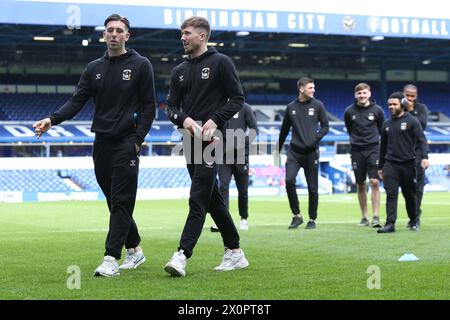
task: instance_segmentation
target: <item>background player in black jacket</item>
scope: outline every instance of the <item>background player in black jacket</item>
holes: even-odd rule
[[[416,191],[417,186],[416,181],[416,172],[415,163],[416,159],[420,159],[421,165],[425,170],[428,166],[427,146],[425,136],[419,121],[409,113],[404,111],[404,106],[402,104],[403,94],[400,92],[394,92],[389,98],[388,102],[389,110],[392,117],[383,124],[382,130],[380,152],[379,174],[384,183],[384,187],[386,191],[386,204],[387,218],[385,227],[378,229],[378,233],[384,233],[395,232],[395,224],[397,217],[397,212],[398,190],[400,185],[406,203],[406,207],[412,231],[418,231],[418,223]],[[416,154],[416,145],[419,146],[420,153]]]
[[[344,113],[345,124],[350,138],[351,152],[351,160],[357,186],[358,198],[362,216],[359,226],[369,226],[367,199],[367,193],[366,180],[368,175],[371,191],[371,197],[373,216],[372,227],[381,227],[380,223],[379,214],[380,196],[378,175],[379,149],[381,127],[384,121],[384,111],[371,97],[371,93],[370,86],[365,83],[360,83],[355,86],[354,92],[355,96],[355,102],[347,108]]]
[[[283,147],[284,142],[292,126],[292,136],[287,155],[286,168],[286,188],[290,206],[293,216],[290,229],[297,228],[303,223],[303,219],[300,210],[296,187],[296,180],[299,170],[303,167],[308,187],[309,201],[309,221],[305,229],[314,229],[316,225],[315,221],[317,217],[318,197],[319,141],[329,132],[329,126],[327,112],[322,102],[314,98],[315,86],[313,79],[307,78],[301,78],[297,83],[299,94],[298,98],[288,104],[280,131],[279,140],[275,149],[276,157],[278,157]],[[320,129],[317,128],[320,122]]]
[[[406,111],[416,117],[419,121],[424,131],[426,130],[428,117],[428,109],[426,105],[418,101],[418,90],[416,86],[412,84],[404,85],[403,92],[405,97]],[[422,213],[421,206],[424,191],[425,179],[425,171],[421,165],[421,161],[416,161],[417,179],[417,207],[419,218],[418,224],[420,225],[420,218]],[[419,152],[418,145],[416,148],[416,152]],[[408,223],[407,228],[412,228]]]
[[[248,195],[249,173],[249,146],[256,137],[258,131],[256,118],[250,105],[245,102],[242,110],[235,114],[224,126],[224,163],[218,166],[219,186],[227,208],[229,209],[229,187],[232,175],[234,176],[238,192],[238,202],[239,214],[241,218],[239,230],[248,230]],[[210,231],[218,232],[217,226],[212,226]]]
[[[208,21],[201,17],[191,17],[183,22],[181,29],[181,38],[185,52],[189,55],[188,59],[173,69],[168,98],[168,113],[170,120],[180,128],[184,128],[183,141],[183,148],[187,162],[187,167],[192,181],[191,185],[189,203],[189,213],[181,237],[178,248],[165,267],[165,271],[174,276],[185,276],[186,260],[191,257],[194,248],[200,236],[208,211],[220,230],[226,250],[221,264],[214,269],[218,271],[226,271],[244,268],[249,265],[239,245],[239,235],[219,189],[217,181],[217,164],[212,160],[207,160],[204,156],[216,129],[222,129],[225,122],[242,109],[244,98],[241,85],[235,68],[230,58],[220,53],[214,48],[208,48],[207,44],[210,34],[210,27]]]
[[[106,240],[104,261],[95,271],[94,275],[112,277],[120,274],[117,260],[121,259],[121,250],[125,244],[127,251],[126,258],[120,269],[134,269],[145,261],[145,257],[139,245],[141,239],[135,222],[132,216],[135,204],[138,178],[140,148],[151,126],[155,116],[156,106],[153,71],[152,66],[148,59],[139,55],[136,51],[124,47],[130,36],[128,19],[114,13],[104,21],[105,30],[103,35],[107,45],[107,51],[103,57],[89,63],[82,74],[75,93],[63,106],[49,117],[36,122],[33,126],[38,137],[52,126],[74,117],[82,108],[91,96],[95,103],[95,112],[91,130],[96,133],[93,150],[94,166],[97,180],[106,198],[110,214],[109,232]]]

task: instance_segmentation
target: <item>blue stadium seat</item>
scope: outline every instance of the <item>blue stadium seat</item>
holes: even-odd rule
[[[36,120],[47,116],[62,105],[70,98],[71,94],[40,94],[36,93],[22,94],[0,93],[0,120]],[[328,111],[343,120],[343,114],[346,107],[351,104],[354,99],[353,91],[355,86],[359,81],[325,80],[315,80],[316,90],[315,96],[324,103]],[[429,106],[430,111],[441,112],[450,116],[450,87],[444,83],[424,83],[417,83],[419,90],[419,99]],[[246,97],[247,102],[252,105],[286,105],[296,97],[297,93],[295,86],[295,81],[283,79],[274,79],[280,83],[280,91],[274,92],[247,92]],[[165,109],[166,92],[158,92],[157,96],[158,104],[156,121],[168,121]],[[381,83],[368,81],[372,89],[372,95],[379,105],[383,106],[387,115],[386,101],[381,95]],[[73,120],[92,120],[94,111],[92,99]],[[396,91],[401,91],[406,82],[387,82],[386,94]]]

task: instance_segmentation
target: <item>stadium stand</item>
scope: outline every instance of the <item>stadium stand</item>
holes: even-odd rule
[[[24,170],[0,170],[0,191],[22,191],[59,192],[84,191],[100,191],[93,169],[43,170],[33,169],[28,169]],[[144,168],[140,170],[138,184],[138,189],[167,188],[190,188],[190,178],[185,168]],[[251,169],[251,176],[252,186],[259,187],[278,186],[283,183],[284,173],[285,168],[276,168],[272,166],[254,165]],[[306,188],[306,181],[303,173],[301,170],[298,175],[297,184],[298,188]],[[231,187],[235,188],[235,183],[232,179]],[[70,183],[63,182],[70,179]]]
[[[70,94],[46,93],[0,93],[0,120],[35,120],[46,116],[59,107],[71,96]],[[255,93],[251,92],[246,94],[247,102],[254,106],[276,106],[275,110],[269,111],[257,108],[258,121],[277,121],[282,119],[284,107],[296,97],[295,80],[278,79],[281,91],[277,92]],[[342,121],[345,108],[354,101],[353,92],[354,86],[360,81],[322,80],[318,79],[316,83],[316,97],[324,103],[329,113]],[[430,111],[450,116],[450,88],[444,83],[432,83],[424,82],[417,84],[419,91],[419,99],[429,106]],[[158,104],[156,120],[161,121],[168,120],[165,109],[166,92],[159,92],[157,96]],[[368,81],[372,88],[372,96],[387,112],[386,103],[382,97],[381,83]],[[90,100],[74,120],[90,120],[93,116],[93,104]],[[386,94],[401,90],[407,82],[387,82]]]
[[[92,191],[100,191],[93,169],[48,170],[28,169],[26,170],[0,170],[0,191],[28,191],[51,192]],[[181,188],[190,186],[190,178],[185,168],[142,168],[139,174],[138,189],[164,188]],[[64,182],[67,179],[71,180],[69,184]]]
[[[190,178],[188,173],[185,168],[145,168],[139,171],[139,177],[138,188],[142,189],[155,188],[175,188],[190,187]]]
[[[64,192],[77,191],[64,182],[64,179],[58,176],[58,170],[54,170],[46,169],[48,170],[25,169],[23,170],[0,170],[0,191],[25,191],[48,192]]]
[[[21,93],[12,93],[8,94],[1,94],[0,102],[0,110],[3,114],[2,120],[33,120],[40,119],[47,116],[52,112],[65,103],[66,100],[70,98],[71,94],[65,94]],[[93,116],[93,103],[91,99],[85,106],[79,114],[73,120],[91,120]],[[0,118],[2,115],[0,112]]]
[[[71,94],[45,93],[0,93],[0,120],[5,121],[16,121],[18,120],[23,121],[40,119],[47,116],[64,104],[71,96]],[[93,118],[94,110],[94,105],[92,100],[89,100],[80,112],[73,120],[84,121],[90,120]],[[165,106],[164,102],[166,94],[159,93],[157,97],[158,101],[162,101],[158,105],[156,119],[160,121],[169,120],[164,110]]]

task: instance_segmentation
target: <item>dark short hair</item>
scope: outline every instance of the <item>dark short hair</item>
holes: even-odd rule
[[[181,26],[181,30],[182,30],[188,27],[200,28],[204,29],[207,33],[207,40],[208,40],[211,34],[210,24],[206,18],[198,16],[192,16],[184,21]]]
[[[406,99],[403,93],[399,91],[392,93],[389,98],[390,99],[398,99],[400,102],[401,107],[404,109],[406,109],[408,104]]]
[[[297,82],[297,88],[301,88],[299,87],[304,86],[309,83],[314,83],[314,80],[311,78],[305,77],[300,78]]]
[[[370,86],[366,83],[360,83],[356,85],[354,89],[354,92],[356,92],[367,89],[370,91],[371,90]]]
[[[393,92],[389,97],[389,99],[399,99],[397,100],[402,101],[403,98],[404,100],[404,96],[402,92],[398,91],[397,92]]]
[[[412,84],[408,84],[403,87],[404,92],[406,90],[416,90],[414,91],[418,92],[418,88],[414,85]]]
[[[119,21],[125,24],[128,30],[130,30],[130,25],[129,20],[125,17],[122,16],[118,14],[113,14],[111,15],[105,19],[104,26],[106,27],[109,22],[112,21]]]

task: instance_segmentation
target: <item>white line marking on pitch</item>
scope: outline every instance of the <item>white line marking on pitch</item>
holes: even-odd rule
[[[6,232],[0,232],[0,235],[24,235],[31,234],[54,233],[86,233],[93,232],[91,233],[100,232],[108,232],[108,229],[101,229],[97,228],[95,229],[86,229],[64,230],[59,230],[37,231],[28,231]],[[357,220],[346,220],[344,221],[326,221],[320,222],[318,223],[324,225],[333,224],[352,224],[357,225]],[[172,229],[172,227],[142,227],[138,230],[165,230]],[[252,224],[253,228],[254,227],[281,226],[288,225],[284,223],[278,224]],[[435,217],[431,217],[426,219],[426,221],[446,221],[450,220],[450,217],[445,217],[439,218]],[[434,223],[433,226],[446,226],[449,225],[445,223],[441,224],[438,224]],[[211,227],[205,224],[203,229],[208,229]],[[406,220],[400,220],[399,223],[406,222]]]

